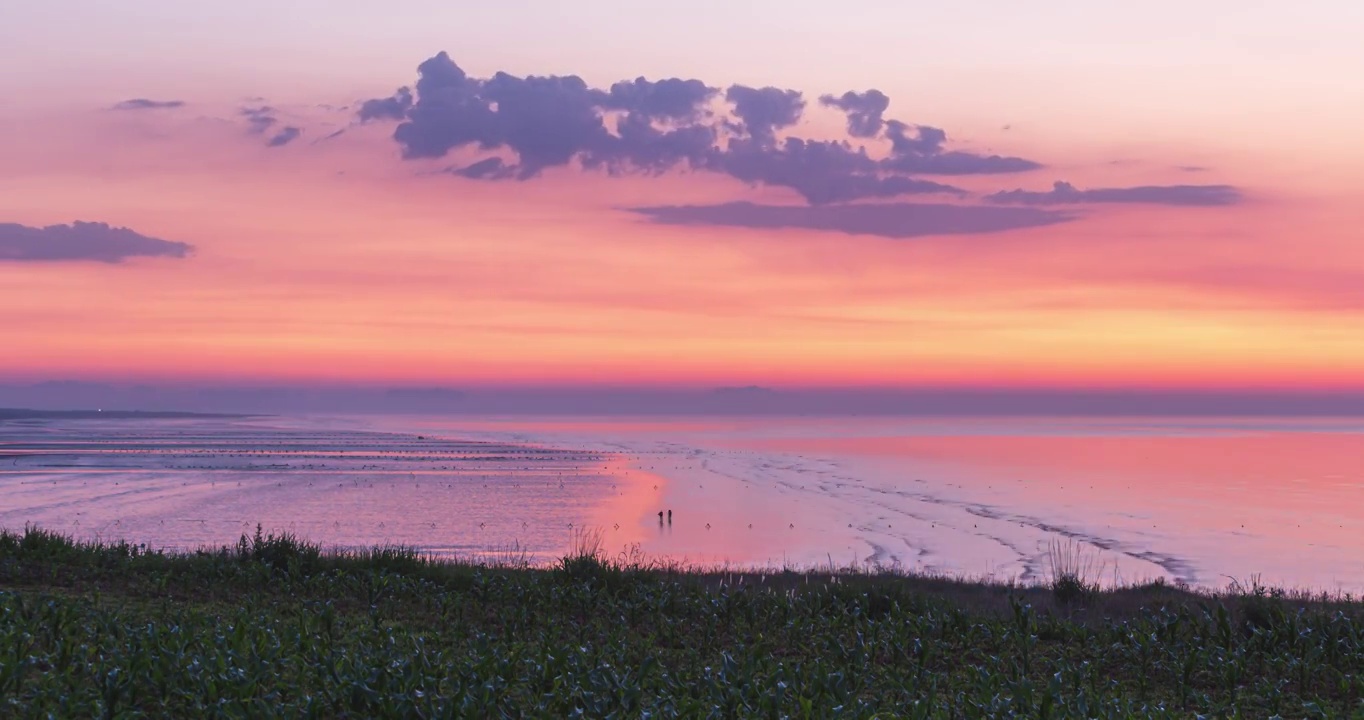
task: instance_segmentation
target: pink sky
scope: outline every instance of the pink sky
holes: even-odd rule
[[[464,383],[1267,387],[1364,389],[1364,151],[1356,124],[1364,114],[1364,13],[1356,2],[1308,2],[1273,11],[1229,2],[1143,4],[1140,12],[1052,0],[1021,8],[985,0],[916,11],[890,3],[752,3],[752,17],[707,1],[645,12],[608,1],[555,12],[556,3],[520,3],[514,11],[423,1],[385,12],[377,2],[188,4],[151,0],[126,8],[69,0],[25,6],[0,31],[0,380],[55,379]],[[733,85],[800,90],[805,111],[749,159],[775,158],[784,139],[845,140],[874,162],[894,157],[889,130],[852,138],[842,113],[818,98],[875,88],[891,98],[883,119],[946,130],[942,152],[1025,158],[1039,170],[903,177],[959,187],[960,194],[911,194],[811,203],[784,183],[682,161],[651,173],[625,163],[617,175],[583,167],[586,150],[527,179],[465,179],[441,171],[494,155],[529,165],[513,148],[452,147],[441,157],[404,159],[394,129],[413,116],[359,122],[358,103],[416,83],[416,66],[444,49],[470,77],[579,74],[591,89],[634,77],[698,79],[718,91],[703,105],[719,138],[706,163],[750,138],[725,91]],[[1009,219],[1010,228],[893,237],[866,224],[886,203],[949,206]],[[76,221],[109,223],[147,238],[194,246],[183,258],[165,248],[106,263],[91,255],[107,237],[80,238],[76,257],[34,257],[57,236],[40,228]],[[1059,180],[1109,196],[1035,198],[1047,205],[991,203],[987,194],[1022,189],[1041,194]],[[760,206],[761,228],[716,221],[715,208],[738,201]],[[1228,188],[1218,201],[1187,205],[1188,186]],[[531,115],[539,136],[556,132],[562,119],[551,112]],[[274,124],[255,134],[243,109],[264,107]],[[811,216],[855,225],[853,233],[803,226]],[[183,106],[110,110],[137,98]],[[298,138],[269,147],[284,126],[299,128]],[[849,180],[838,174],[826,186],[845,193]],[[609,131],[621,112],[599,109]],[[452,121],[419,125],[439,135]]]

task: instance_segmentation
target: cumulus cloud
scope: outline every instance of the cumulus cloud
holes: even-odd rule
[[[698,79],[624,80],[604,89],[591,87],[578,76],[516,76],[502,72],[485,79],[471,77],[443,51],[419,64],[416,85],[400,87],[392,96],[362,101],[355,115],[358,122],[399,121],[392,135],[406,159],[438,159],[460,149],[497,154],[448,171],[452,174],[477,180],[529,180],[549,168],[571,166],[614,173],[659,173],[680,167],[729,175],[745,182],[790,188],[813,205],[923,193],[961,193],[957,188],[915,176],[1017,172],[1041,167],[1029,160],[948,150],[943,130],[884,119],[890,99],[876,89],[820,98],[823,105],[838,108],[847,115],[849,137],[890,146],[874,159],[866,149],[844,140],[812,140],[789,135],[805,113],[807,102],[799,90],[733,85],[723,91]],[[252,117],[274,117],[267,112]]]
[[[1082,190],[1067,182],[1054,182],[1053,190],[1043,192],[1018,189],[998,192],[987,196],[986,200],[996,203],[1006,203],[1030,205],[1051,205],[1101,203],[1127,203],[1181,206],[1224,206],[1237,204],[1244,198],[1236,187],[1225,185],[1198,185],[1142,186],[1119,188],[1101,188]]]
[[[796,124],[800,119],[806,104],[800,92],[772,87],[754,88],[735,84],[726,91],[726,100],[733,105],[733,111],[738,121],[729,123],[729,127],[744,134],[756,144],[765,147],[774,144],[776,131]]]
[[[784,206],[734,202],[714,205],[681,205],[631,208],[633,212],[661,224],[691,226],[716,226],[761,229],[801,229],[838,232],[853,235],[869,235],[899,239],[937,235],[990,233],[1056,224],[1076,219],[1072,214],[1044,209],[898,202],[888,203],[809,206]]]
[[[298,138],[303,133],[299,127],[288,126],[281,129],[278,133],[271,137],[267,144],[270,147],[279,147],[288,144]]]
[[[827,95],[822,96],[820,100],[821,104],[843,110],[847,116],[849,136],[860,138],[873,138],[881,132],[884,125],[883,115],[889,106],[889,97],[877,90],[873,89],[862,93],[849,91],[838,97]]]
[[[11,223],[0,223],[0,262],[37,262],[90,261],[117,263],[132,257],[155,257],[186,258],[194,251],[191,245],[144,236],[129,229],[96,222],[76,222],[71,224],[34,227]]]
[[[686,80],[674,78],[661,80],[654,82],[641,77],[631,81],[623,81],[613,84],[601,103],[604,108],[626,111],[644,119],[684,122],[699,120],[712,114],[704,107],[718,92],[717,88],[710,87],[699,80],[691,79]]]
[[[357,112],[358,119],[362,122],[381,119],[402,120],[414,102],[411,89],[407,87],[400,87],[393,96],[386,98],[370,99],[363,102]]]
[[[186,102],[178,100],[160,101],[143,98],[135,98],[119,102],[111,108],[114,110],[137,110],[160,109],[170,109],[183,107]]]

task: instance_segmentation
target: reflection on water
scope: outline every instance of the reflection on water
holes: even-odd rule
[[[1213,586],[1259,574],[1269,583],[1364,590],[1364,423],[1358,420],[1018,419],[784,419],[587,420],[567,418],[486,420],[416,417],[332,417],[241,421],[219,420],[45,422],[0,425],[0,455],[20,453],[0,460],[0,526],[20,527],[29,522],[88,536],[119,537],[177,549],[229,542],[258,523],[330,545],[408,544],[441,554],[478,554],[517,545],[541,561],[563,553],[573,528],[600,527],[610,554],[636,545],[645,552],[707,563],[821,565],[872,562],[928,571],[1034,580],[1046,577],[1046,546],[1059,538],[1081,543],[1103,562],[1106,582],[1164,577]]]
[[[231,543],[260,524],[268,531],[287,531],[331,546],[354,547],[391,543],[417,546],[434,553],[470,555],[518,547],[537,560],[559,553],[574,526],[599,525],[606,515],[637,500],[632,486],[617,478],[616,457],[596,452],[498,443],[441,439],[405,434],[272,427],[258,422],[191,421],[85,422],[4,426],[1,452],[13,455],[0,464],[0,525],[15,528],[31,523],[88,537],[125,538],[151,546],[184,549]],[[619,537],[639,541],[638,527],[628,527]]]

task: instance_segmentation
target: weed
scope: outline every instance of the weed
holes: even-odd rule
[[[1083,603],[1095,595],[1099,589],[1098,578],[1102,575],[1105,565],[1096,554],[1089,551],[1085,545],[1073,539],[1062,540],[1052,540],[1048,547],[1047,555],[1050,587],[1058,603],[1067,606]]]
[[[402,546],[328,552],[288,534],[254,533],[231,546],[175,556],[125,544],[81,543],[34,527],[20,533],[0,532],[0,717],[894,717],[1047,717],[1056,718],[1352,716],[1364,692],[1364,610],[1354,598],[1296,595],[1239,583],[1223,593],[1194,593],[1161,583],[1107,590],[1094,586],[1096,562],[1072,547],[1055,548],[1051,585],[987,584],[873,568],[871,573],[831,567],[809,572],[703,570],[647,559],[636,548],[609,559],[592,529],[575,532],[570,553],[554,568],[532,568],[512,549],[506,563],[432,559]],[[1073,578],[1083,604],[1064,598],[1055,580]]]

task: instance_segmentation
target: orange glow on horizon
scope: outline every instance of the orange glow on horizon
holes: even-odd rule
[[[243,149],[239,129],[201,118],[177,128],[173,140],[113,117],[46,130],[28,127],[40,142],[0,144],[0,220],[35,225],[95,219],[197,246],[192,259],[89,263],[0,263],[0,378],[107,378],[135,380],[553,385],[758,385],[819,387],[1364,388],[1364,295],[1356,268],[1364,267],[1363,213],[1350,202],[1277,194],[1271,167],[1239,183],[1253,190],[1249,203],[1232,208],[1082,207],[1075,222],[992,234],[893,239],[808,231],[652,225],[626,208],[661,203],[792,202],[790,192],[696,174],[617,179],[562,170],[533,182],[482,183],[414,174],[450,164],[398,162],[382,131],[364,126],[330,144]],[[1179,173],[1124,170],[1064,173],[1081,185],[1179,181]],[[967,184],[1045,189],[1057,171],[971,180]]]

